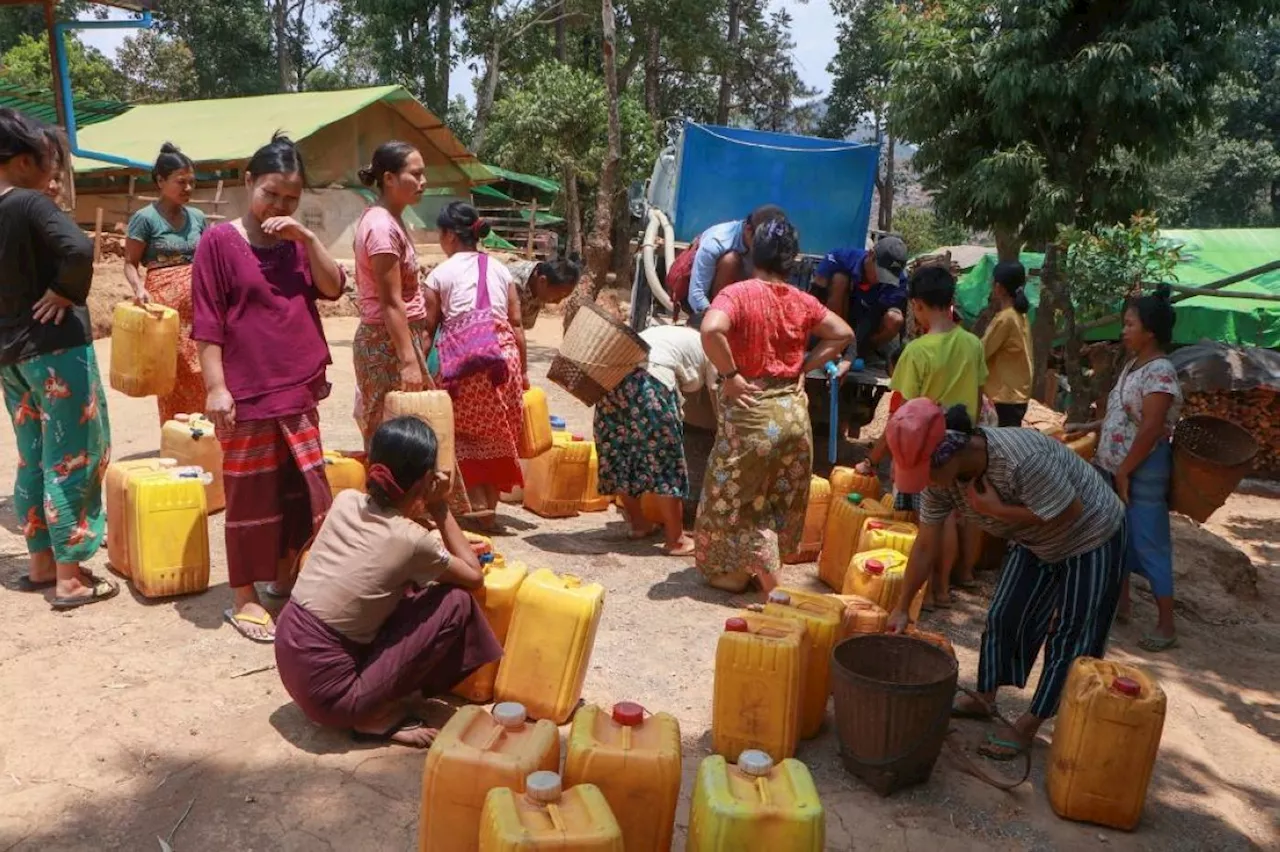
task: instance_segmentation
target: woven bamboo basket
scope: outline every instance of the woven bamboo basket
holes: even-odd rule
[[[594,304],[584,304],[576,314],[548,371],[548,378],[562,387],[586,405],[593,406],[607,393],[617,387],[627,375],[647,359],[649,346],[639,335],[615,320]]]
[[[1173,462],[1170,505],[1173,510],[1202,523],[1224,504],[1241,480],[1248,474],[1259,451],[1258,443],[1248,431],[1235,423],[1208,415],[1196,415],[1182,419],[1176,427],[1173,442]]]

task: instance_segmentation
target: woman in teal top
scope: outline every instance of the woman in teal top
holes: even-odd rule
[[[165,143],[154,166],[152,176],[158,190],[159,199],[133,214],[128,226],[125,256],[125,275],[139,304],[153,302],[175,309],[179,314],[180,332],[176,382],[172,392],[158,399],[160,420],[162,424],[180,413],[202,412],[205,402],[205,389],[196,344],[190,339],[194,313],[191,293],[192,261],[206,222],[204,213],[189,204],[195,184],[194,163],[173,144]]]

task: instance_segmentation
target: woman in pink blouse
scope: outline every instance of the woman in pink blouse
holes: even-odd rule
[[[222,446],[226,499],[226,549],[233,606],[224,613],[226,620],[249,640],[273,642],[274,624],[259,600],[254,582],[277,582],[276,594],[288,595],[292,584],[290,569],[295,553],[305,545],[329,508],[331,497],[323,468],[317,405],[331,391],[325,375],[330,356],[315,303],[317,297],[333,300],[341,295],[345,276],[315,235],[293,218],[306,182],[302,155],[288,138],[279,135],[254,154],[245,171],[250,205],[242,217],[207,230],[196,252],[193,272],[194,326],[207,393],[206,412],[215,423]]]

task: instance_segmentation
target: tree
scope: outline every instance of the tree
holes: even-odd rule
[[[270,14],[262,0],[159,0],[157,20],[161,32],[186,44],[197,59],[195,98],[212,98],[273,93],[280,90],[279,67],[273,45],[273,28]]]
[[[137,103],[157,103],[177,101],[192,97],[199,87],[193,53],[183,41],[167,37],[154,30],[145,30],[125,39],[118,50],[116,62],[125,79],[126,100]]]
[[[463,96],[459,95],[450,100],[444,122],[463,145],[471,148],[475,115]]]
[[[716,112],[716,123],[722,125],[728,125],[731,109],[731,95],[736,75],[735,59],[739,52],[739,42],[741,34],[741,0],[728,0],[728,19],[725,57],[722,66]]]
[[[893,230],[903,239],[912,255],[931,252],[941,247],[962,244],[969,240],[969,233],[964,227],[942,220],[930,209],[918,207],[905,207],[898,211],[894,221],[895,226]]]
[[[47,25],[43,6],[36,3],[0,6],[0,56],[17,45],[23,36],[38,38],[47,32]],[[58,20],[72,20],[84,11],[86,4],[80,0],[60,0],[57,7],[56,16]]]
[[[890,91],[894,122],[904,137],[920,145],[913,160],[942,215],[976,230],[1002,231],[1047,247],[1034,340],[1038,375],[1044,372],[1059,312],[1069,316],[1073,310],[1070,286],[1061,275],[1056,239],[1059,225],[1083,229],[1127,219],[1149,199],[1148,171],[1178,154],[1195,123],[1209,118],[1213,88],[1237,65],[1232,32],[1262,24],[1277,0],[1170,0],[1161,3],[1055,0],[1031,4],[1011,0],[935,0],[922,15],[901,11],[897,30],[904,52]]]
[[[607,127],[606,146],[598,184],[594,223],[587,245],[587,262],[592,279],[596,286],[603,286],[610,264],[612,248],[611,230],[613,230],[619,168],[621,157],[620,101],[616,63],[616,24],[612,0],[602,0],[603,60],[606,94]]]
[[[106,56],[96,49],[85,45],[72,32],[65,35],[68,65],[74,97],[104,100],[124,100],[126,96],[125,78]],[[48,38],[46,33],[38,38],[27,35],[21,36],[17,43],[0,58],[0,79],[13,84],[34,88],[52,89],[53,85]]]
[[[742,15],[742,27],[734,74],[734,106],[730,113],[730,121],[759,129],[777,132],[808,133],[814,129],[811,111],[806,110],[800,103],[816,96],[818,91],[806,86],[800,78],[793,57],[795,45],[790,33],[792,22],[790,14],[782,8],[765,17],[761,10],[762,5],[753,4],[744,8]]]
[[[440,116],[448,109],[448,71],[443,72],[439,54],[442,47],[439,23],[441,18],[440,5],[444,3],[446,18],[453,8],[449,0],[338,0],[331,29],[344,36],[350,55],[360,57],[377,81],[402,85]]]

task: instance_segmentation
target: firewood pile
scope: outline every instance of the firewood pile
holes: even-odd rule
[[[1246,391],[1218,391],[1191,393],[1187,395],[1183,412],[1184,416],[1203,414],[1222,418],[1233,422],[1248,430],[1259,444],[1260,449],[1254,465],[1254,473],[1271,476],[1280,476],[1280,394],[1268,388],[1261,387]]]

